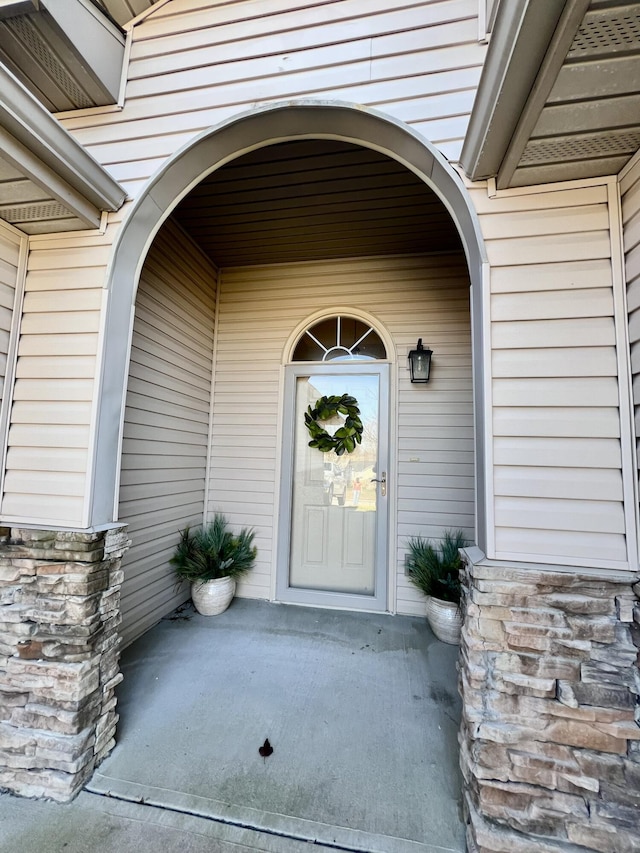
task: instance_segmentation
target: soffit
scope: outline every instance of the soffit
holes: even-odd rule
[[[466,173],[474,180],[496,176],[499,188],[513,187],[617,174],[640,147],[640,3],[617,0],[546,0],[542,7],[537,0],[501,0],[461,160]],[[540,44],[541,11],[551,31],[544,44]],[[508,60],[504,55],[512,47]],[[519,90],[514,93],[514,80]]]
[[[49,111],[63,111],[109,104],[117,102],[124,55],[124,34],[95,4],[86,0],[20,0],[16,2],[0,0],[0,60],[40,101]]]
[[[0,102],[0,218],[30,234],[98,226],[101,210],[117,210],[124,201],[125,192],[6,67],[0,64],[0,90],[3,94]]]
[[[509,187],[545,182],[617,174],[640,147],[640,3],[623,3],[610,0],[593,0],[575,36],[556,79],[508,182]]]
[[[218,266],[254,265],[290,261],[303,261],[344,257],[414,253],[452,252],[461,249],[460,239],[450,216],[436,195],[416,176],[402,165],[374,151],[350,144],[325,140],[307,140],[277,144],[245,155],[213,173],[196,187],[174,211],[175,218]]]
[[[30,235],[87,228],[87,223],[76,216],[63,204],[46,191],[27,178],[0,156],[0,218]]]

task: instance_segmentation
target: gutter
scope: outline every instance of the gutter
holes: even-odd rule
[[[574,4],[575,0],[502,0],[499,5],[460,160],[462,167],[469,178],[474,181],[493,177],[499,172],[548,50],[549,45],[565,7]],[[588,5],[589,0],[577,0],[577,2]]]
[[[84,211],[72,210],[91,227],[96,227],[95,217],[89,213],[95,208],[98,224],[100,210],[114,211],[120,208],[126,197],[125,191],[18,80],[4,65],[0,64],[0,129],[4,130],[3,156],[24,174],[67,206],[76,196],[85,201]],[[20,154],[25,150],[32,156],[23,158]],[[38,169],[38,161],[44,168]]]

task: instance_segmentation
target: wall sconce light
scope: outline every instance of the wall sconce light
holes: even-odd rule
[[[410,368],[410,377],[412,383],[427,383],[429,380],[432,350],[423,348],[422,339],[418,339],[416,349],[410,351],[408,357]]]

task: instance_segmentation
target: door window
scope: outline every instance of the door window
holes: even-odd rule
[[[387,358],[384,344],[375,329],[359,319],[347,316],[339,315],[318,321],[303,333],[295,347],[292,358],[293,362],[302,361],[312,362],[345,361],[367,361]]]

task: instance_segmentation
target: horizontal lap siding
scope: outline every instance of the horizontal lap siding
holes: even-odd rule
[[[623,230],[627,288],[627,301],[629,316],[629,338],[631,350],[631,367],[633,379],[633,391],[635,415],[635,428],[636,436],[640,436],[640,157],[622,179],[620,187],[622,203]]]
[[[598,187],[489,199],[485,192],[473,190],[491,265],[491,302],[492,380],[496,553],[498,557],[518,556],[548,562],[625,563],[627,558],[623,507],[617,369],[607,187]]]
[[[369,105],[413,126],[454,161],[459,156],[486,49],[477,42],[477,0],[442,0],[423,2],[400,0],[342,0],[338,3],[315,0],[297,4],[240,0],[219,5],[193,2],[165,4],[134,28],[125,105],[120,112],[64,117],[64,124],[123,185],[133,198],[165,159],[196,134],[239,113],[269,103],[301,98],[328,99]]]
[[[146,259],[137,293],[133,340],[126,402],[119,511],[119,519],[127,525],[132,544],[123,561],[125,576],[122,592],[123,638],[128,644],[188,596],[184,589],[177,591],[169,562],[181,528],[203,522],[213,342],[216,270],[181,230],[169,221],[159,232]]]
[[[259,553],[256,567],[238,591],[248,597],[269,597],[275,554],[276,475],[279,457],[280,371],[285,343],[296,326],[318,310],[350,307],[372,313],[391,334],[397,351],[398,441],[397,471],[390,470],[390,489],[397,489],[397,539],[394,546],[398,610],[402,613],[424,613],[424,601],[407,582],[403,572],[406,537],[417,534],[438,537],[446,527],[461,527],[473,539],[474,515],[474,466],[468,278],[462,257],[401,257],[225,269],[221,274],[219,330],[217,343],[209,513],[223,509],[234,524],[254,526]],[[433,377],[427,387],[413,386],[409,383],[406,356],[420,334],[434,351]],[[245,367],[247,349],[252,353],[250,372]],[[396,536],[392,519],[389,535]]]
[[[24,296],[13,402],[10,418],[6,471],[2,507],[3,518],[74,527],[84,527],[86,479],[101,316],[104,304],[104,279],[111,235],[99,235],[93,236],[79,234],[31,238]]]
[[[22,246],[24,239],[0,222],[0,400],[4,400],[4,382],[7,372],[7,358],[9,351],[10,336],[20,271],[20,261]]]
[[[14,313],[20,311],[20,302],[24,280],[24,256],[26,252],[26,238],[21,236],[13,229],[0,222],[0,404],[0,431],[4,435],[10,415],[11,399],[11,384],[13,380],[16,340],[12,336],[15,322]],[[6,487],[6,468],[5,470],[5,489]]]

